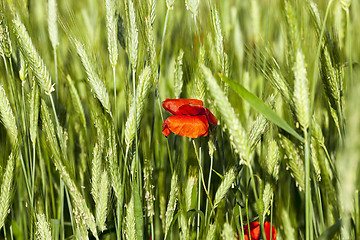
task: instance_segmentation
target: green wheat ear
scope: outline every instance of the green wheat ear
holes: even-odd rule
[[[46,94],[50,96],[53,91],[55,91],[50,75],[45,64],[43,60],[36,50],[28,33],[25,27],[18,17],[13,20],[14,27],[13,28],[17,38],[17,42],[20,49],[31,69],[36,77],[38,83],[41,88]]]
[[[37,136],[38,127],[38,123],[39,115],[40,105],[39,88],[35,81],[34,82],[32,88],[30,100],[30,137],[33,144],[35,144]]]
[[[146,98],[151,88],[151,84],[152,84],[150,77],[151,76],[150,67],[146,67],[143,71],[140,76],[140,80],[136,95],[136,111],[135,110],[135,106],[134,102],[131,104],[129,112],[129,116],[126,122],[125,127],[125,141],[128,148],[132,145],[133,140],[135,136],[135,126],[139,129],[141,125],[141,121],[144,114],[144,110],[146,101]],[[136,112],[136,116],[135,117],[135,112]]]
[[[9,35],[8,27],[6,22],[5,17],[2,11],[0,9],[0,56],[4,55],[5,56],[10,59],[12,51],[12,47]]]
[[[90,85],[92,90],[94,91],[96,96],[101,103],[107,112],[111,115],[110,107],[110,103],[109,96],[104,83],[100,78],[98,74],[95,70],[94,64],[93,63],[87,53],[83,44],[76,39],[74,39],[74,43],[76,47],[77,52],[80,57],[84,67],[87,73],[88,77],[87,79]]]
[[[241,125],[239,119],[237,118],[234,110],[227,98],[209,69],[203,65],[202,68],[209,92],[214,100],[214,103],[218,111],[221,115],[221,119],[224,123],[224,127],[226,127],[230,136],[230,141],[235,150],[240,156],[244,161],[249,161],[250,152],[249,151],[250,148],[245,131]]]
[[[127,17],[128,24],[127,25],[128,32],[127,33],[127,50],[129,57],[130,62],[133,70],[136,69],[138,60],[138,42],[139,44],[138,35],[138,29],[136,21],[136,14],[134,6],[132,0],[125,0],[125,2]]]
[[[52,156],[53,162],[56,168],[59,173],[62,180],[69,191],[73,202],[73,213],[77,224],[80,229],[90,229],[94,236],[97,237],[97,231],[94,217],[89,208],[84,198],[80,192],[74,180],[70,175],[68,170],[64,164],[62,159],[67,156],[62,156],[60,150],[56,137],[53,123],[52,122],[46,104],[44,100],[42,100],[41,105],[41,117],[43,125],[43,131],[47,137],[48,145],[50,149]]]
[[[223,227],[222,235],[223,239],[231,240],[235,240],[236,239],[236,235],[234,230],[231,225],[227,222],[226,221]]]
[[[126,239],[132,240],[136,240],[136,227],[134,211],[134,196],[132,195],[131,199],[130,197],[130,202],[125,206],[126,208],[125,227],[125,233]]]
[[[106,228],[106,220],[108,213],[108,205],[110,193],[109,188],[110,185],[108,175],[106,171],[102,171],[101,178],[98,186],[99,188],[99,192],[96,207],[96,222],[99,229],[102,233]]]
[[[183,70],[182,72],[183,59],[184,51],[181,49],[180,48],[179,54],[176,60],[175,67],[174,78],[174,82],[175,98],[180,98],[180,95],[182,91],[183,85]]]
[[[108,48],[109,54],[109,58],[112,65],[113,66],[117,66],[118,56],[117,33],[118,29],[117,28],[117,23],[115,18],[116,16],[116,5],[114,0],[105,0],[106,14],[106,18],[107,38]]]
[[[37,240],[51,240],[52,238],[52,234],[49,222],[46,219],[46,217],[44,213],[37,213],[36,216],[37,221],[36,222],[36,231],[35,236]]]
[[[310,121],[310,106],[309,83],[306,70],[305,63],[304,55],[300,49],[296,52],[296,60],[294,68],[294,73],[295,77],[294,88],[295,107],[298,120],[304,131],[309,127]]]
[[[176,208],[177,199],[177,195],[179,190],[178,184],[178,177],[177,173],[174,173],[171,180],[171,191],[170,189],[169,199],[166,211],[165,218],[165,239],[167,235],[168,235],[171,223],[173,220],[174,215]]]
[[[18,136],[18,130],[16,125],[16,121],[14,116],[13,111],[10,105],[10,103],[7,97],[4,89],[2,85],[0,85],[0,109],[1,121],[4,125],[7,130],[10,137],[12,144],[16,144]]]
[[[49,0],[48,3],[48,28],[51,44],[52,42],[53,49],[56,49],[59,44],[58,30],[57,21],[57,7],[56,0]]]
[[[15,147],[10,155],[8,160],[7,163],[5,171],[2,178],[2,183],[0,189],[1,190],[0,195],[0,229],[2,228],[5,222],[7,215],[8,215],[11,202],[12,192],[12,184],[14,177],[15,159],[16,161],[17,155],[16,156],[17,152],[18,152],[17,147]]]
[[[209,229],[207,233],[206,239],[211,240],[215,240],[217,227],[217,222],[214,223],[209,225]]]
[[[214,208],[217,207],[220,202],[225,196],[228,191],[234,182],[236,177],[237,172],[236,172],[234,168],[233,168],[229,170],[228,170],[224,177],[224,178],[217,190],[215,196],[214,204]]]

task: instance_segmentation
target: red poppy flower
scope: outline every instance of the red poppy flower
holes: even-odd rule
[[[193,99],[166,99],[163,103],[163,108],[175,116],[171,116],[164,121],[163,126],[162,132],[166,137],[172,132],[176,134],[181,136],[193,138],[197,138],[201,136],[207,136],[209,129],[209,124],[216,126],[217,124],[217,119],[208,109],[203,107],[203,103],[201,100]]]
[[[260,233],[261,228],[259,222],[253,222],[251,223],[250,224],[250,236],[249,234],[249,230],[248,225],[245,225],[243,229],[244,229],[244,238],[245,240],[249,240],[251,235],[251,239],[253,240],[257,240],[260,239],[261,234]],[[273,225],[272,227],[269,221],[264,223],[264,227],[266,238],[266,240],[276,240],[276,230]],[[270,237],[270,232],[271,230],[272,238],[270,238]]]

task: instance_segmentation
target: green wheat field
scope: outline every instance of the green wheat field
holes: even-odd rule
[[[224,239],[228,240],[287,239],[360,239],[360,65],[360,0],[353,0],[76,0],[0,0],[0,239],[56,239],[153,239]],[[207,135],[193,139],[171,133],[167,138],[162,134],[163,122],[172,115],[163,108],[164,99],[199,99],[218,118],[217,126],[210,125]],[[260,223],[254,231],[250,223]],[[269,223],[274,227],[269,237]]]

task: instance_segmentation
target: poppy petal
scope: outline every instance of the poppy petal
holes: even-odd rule
[[[192,116],[205,115],[205,108],[202,107],[197,105],[190,104],[187,104],[180,106],[178,109],[179,114],[184,115]]]
[[[168,127],[167,123],[167,119],[166,119],[163,124],[162,127],[162,134],[166,136],[167,137],[171,132]]]
[[[250,225],[250,231],[251,239],[254,240],[258,240],[260,236],[260,226],[259,222],[251,222]],[[244,229],[244,234],[245,236],[249,236],[248,225],[246,225],[242,228]]]
[[[204,106],[203,105],[203,103],[201,100],[193,99],[166,99],[162,104],[165,110],[166,110],[172,114],[174,115],[181,114],[178,109],[182,106],[188,104],[196,105],[200,107]]]
[[[211,124],[216,126],[217,124],[217,119],[206,107],[205,109],[205,113],[209,122],[210,124],[211,122]]]
[[[175,115],[177,116],[171,116],[164,121],[163,126],[163,133],[166,137],[168,135],[169,131],[181,136],[193,138],[197,138],[201,136],[206,136],[208,135],[208,131],[209,125],[207,119],[205,115],[195,116]]]
[[[251,225],[250,226],[251,232],[250,230],[251,238],[255,240],[259,239],[260,235],[260,223],[258,222],[253,222],[249,224]]]
[[[276,240],[276,230],[274,226],[272,226],[270,222],[265,222],[264,224],[264,228],[266,236],[266,239],[271,240],[269,239],[273,240]],[[270,232],[271,230],[272,238],[270,238],[270,237]]]

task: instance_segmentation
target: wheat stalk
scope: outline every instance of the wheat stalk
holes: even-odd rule
[[[110,106],[109,96],[104,83],[100,78],[98,74],[95,70],[94,64],[92,62],[85,49],[84,45],[76,39],[73,39],[77,52],[81,59],[83,65],[87,73],[88,77],[87,79],[92,89],[95,93],[97,98],[98,98],[102,105],[109,114],[111,115]]]
[[[226,58],[224,50],[224,41],[221,28],[221,23],[218,12],[216,8],[215,7],[212,11],[212,18],[213,26],[215,34],[216,51],[217,55],[217,63],[221,73],[227,76],[228,75],[226,69],[227,69],[226,62]]]
[[[199,0],[185,0],[186,9],[189,10],[192,14],[193,19],[196,20],[196,19],[198,12],[199,4]]]
[[[19,77],[22,82],[22,85],[25,84],[26,79],[28,75],[28,65],[27,65],[23,55],[22,53],[19,54],[20,62]]]
[[[40,107],[39,88],[35,81],[34,82],[31,93],[30,102],[30,137],[33,144],[35,144],[37,135],[38,122],[39,114]]]
[[[249,161],[249,144],[246,138],[245,132],[240,123],[240,122],[236,116],[234,110],[228,100],[224,93],[221,89],[217,83],[210,70],[202,64],[202,70],[206,79],[209,92],[214,100],[214,103],[218,110],[221,114],[221,119],[225,122],[225,127],[229,129],[230,140],[235,150],[245,161]]]
[[[41,108],[41,116],[43,125],[43,129],[47,137],[52,155],[54,164],[59,173],[61,178],[65,184],[68,189],[73,201],[74,205],[73,211],[76,222],[79,225],[86,225],[91,231],[95,237],[97,237],[97,233],[95,221],[94,217],[90,211],[85,200],[81,194],[79,190],[62,161],[62,160],[53,125],[45,102],[42,99]]]
[[[196,188],[197,179],[196,175],[191,175],[193,174],[189,175],[186,181],[186,185],[184,191],[185,203],[186,211],[188,211],[191,209],[192,199],[193,191],[194,187]]]
[[[102,233],[106,228],[105,224],[107,216],[108,209],[109,187],[109,181],[108,176],[106,171],[104,171],[101,175],[100,181],[98,187],[99,188],[98,197],[96,203],[96,222],[99,229]]]
[[[174,82],[175,98],[180,98],[180,95],[182,91],[183,83],[183,78],[182,80],[183,74],[182,67],[183,63],[183,59],[184,51],[181,49],[180,48],[179,54],[176,60],[174,76]]]
[[[11,57],[12,49],[12,47],[9,35],[8,28],[3,12],[0,9],[0,55],[3,55],[9,58]]]
[[[50,39],[53,49],[56,49],[59,44],[58,34],[57,17],[57,7],[56,0],[49,0],[48,3],[48,28]]]
[[[70,75],[67,75],[66,78],[67,82],[69,86],[69,90],[71,98],[72,101],[71,101],[75,111],[78,115],[80,122],[85,130],[87,129],[85,113],[82,105],[80,97],[72,79],[71,79]]]
[[[18,44],[21,51],[28,63],[31,69],[34,73],[37,79],[38,84],[45,93],[50,96],[53,91],[55,90],[53,85],[51,79],[50,75],[44,62],[40,56],[35,48],[27,31],[25,27],[17,16],[13,21],[14,27],[14,31],[16,35]]]
[[[97,201],[99,197],[99,184],[100,186],[102,168],[101,163],[101,159],[104,146],[103,145],[103,139],[102,141],[100,136],[98,141],[95,145],[93,150],[93,154],[91,170],[91,193],[93,197],[95,203],[97,206]]]
[[[155,200],[154,192],[153,177],[152,178],[153,171],[153,167],[150,159],[145,159],[144,162],[143,174],[143,178],[145,194],[144,198],[145,198],[147,212],[147,216],[150,218],[150,222],[154,221],[153,220],[152,218],[155,214],[155,208],[154,204]]]
[[[139,129],[141,124],[141,120],[144,113],[145,101],[151,87],[150,76],[150,69],[147,65],[140,76],[140,80],[136,95],[136,110],[135,107],[135,100],[133,103],[130,107],[129,114],[129,116],[126,122],[125,127],[125,141],[128,148],[130,147],[133,141],[137,129],[135,129],[137,125],[138,130]],[[135,111],[136,113],[136,118],[135,115]]]
[[[294,68],[295,81],[294,82],[294,97],[295,107],[298,119],[304,131],[309,127],[311,117],[310,116],[310,102],[309,87],[309,83],[306,75],[307,75],[305,64],[304,56],[301,50],[299,48],[296,55],[296,60]]]
[[[214,204],[214,208],[217,207],[221,200],[223,199],[230,188],[235,180],[236,176],[236,172],[234,168],[233,168],[229,170],[228,170],[225,175],[224,178],[221,183],[216,192],[215,197]]]
[[[126,211],[125,226],[125,233],[126,239],[131,240],[135,240],[137,239],[136,234],[136,227],[134,211],[134,198],[133,194],[130,200],[130,201],[126,207],[127,213]]]
[[[178,187],[178,177],[177,173],[174,172],[174,173],[171,180],[171,186],[168,203],[167,208],[165,215],[165,239],[167,235],[168,235],[171,223],[173,220],[174,214],[176,209],[177,195],[179,190]]]
[[[157,0],[147,0],[148,6],[148,10],[150,18],[149,18],[151,26],[154,22],[156,17],[156,12]]]
[[[9,213],[10,205],[11,205],[12,185],[13,180],[14,176],[15,161],[16,157],[15,153],[18,152],[16,146],[10,155],[6,166],[6,168],[2,178],[2,182],[0,190],[0,229],[2,228],[5,222],[6,218]]]
[[[209,224],[209,229],[206,236],[206,239],[210,240],[214,240],[215,239],[217,226],[216,222],[213,224]]]
[[[36,231],[35,236],[37,240],[50,240],[52,239],[52,235],[50,226],[48,222],[44,213],[37,213],[36,216],[37,221],[36,222]]]
[[[173,8],[173,7],[175,0],[166,0],[166,5],[168,10],[172,10]]]
[[[286,160],[287,168],[289,168],[291,173],[291,176],[295,179],[297,187],[298,187],[301,192],[305,187],[305,174],[304,163],[300,154],[299,150],[296,148],[294,143],[287,139],[287,138],[284,137],[280,139],[280,145],[285,151],[284,159]]]
[[[226,221],[223,228],[222,235],[223,239],[230,240],[235,240],[236,238],[235,232],[234,231],[230,224],[227,222]]]
[[[117,36],[117,23],[115,17],[115,12],[116,8],[115,1],[113,0],[105,0],[106,14],[106,18],[107,38],[108,48],[110,61],[113,67],[117,65],[118,57]]]
[[[17,141],[18,133],[18,131],[15,118],[9,101],[6,95],[6,93],[2,85],[0,85],[0,108],[1,120],[7,130],[11,141],[14,145]]]
[[[204,76],[201,69],[201,65],[205,64],[205,48],[203,44],[200,48],[199,53],[199,57],[196,74],[195,75],[195,92],[196,98],[200,100],[204,100],[205,98],[205,89],[206,91],[204,80]]]
[[[128,24],[127,28],[128,28],[127,34],[128,38],[127,39],[127,43],[128,49],[127,49],[129,57],[130,62],[133,70],[136,69],[137,65],[138,44],[138,30],[136,20],[136,15],[133,3],[131,0],[126,0],[127,14],[128,20]]]

